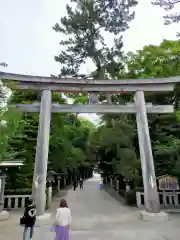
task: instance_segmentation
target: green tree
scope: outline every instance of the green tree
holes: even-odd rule
[[[174,91],[157,94],[158,93],[145,94],[146,100],[147,102],[151,102],[154,104],[173,104],[175,109],[175,113],[162,115],[156,114],[148,117],[149,121],[150,131],[154,157],[156,173],[157,176],[167,173],[170,174],[172,173],[172,169],[176,168],[176,163],[179,159],[180,142],[179,141],[180,137],[179,132],[180,123],[179,118],[180,95],[180,89],[178,84]],[[146,46],[141,50],[140,50],[135,53],[129,53],[126,57],[126,62],[128,71],[126,75],[130,78],[137,78],[160,77],[179,76],[180,68],[179,56],[180,54],[180,41],[175,41],[165,40],[158,46],[154,46],[152,45]]]
[[[86,157],[86,145],[89,133],[89,129],[90,123],[86,122],[86,124],[81,122],[81,120],[74,114],[67,114],[53,113],[51,122],[50,143],[49,159],[48,170],[52,170],[64,176],[71,178],[83,167],[88,160]],[[23,125],[23,129],[21,129],[20,134],[13,135],[9,143],[11,148],[17,153],[14,159],[20,159],[24,160],[24,166],[14,172],[13,170],[10,170],[9,173],[8,187],[12,189],[21,188],[31,188],[33,175],[35,154],[36,148],[38,127],[39,121],[39,113],[22,113],[20,125]],[[22,92],[15,91],[12,93],[11,104],[16,103],[31,103],[40,100],[40,94],[32,91]],[[53,93],[52,100],[62,104],[67,102],[59,93]]]
[[[138,139],[135,122],[135,116],[121,114],[118,116],[113,116],[113,121],[111,121],[111,116],[104,114],[102,118],[103,122],[89,137],[91,153],[96,155],[96,158],[99,163],[99,167],[103,174],[107,176],[116,174],[121,179],[131,180],[134,186],[139,184],[139,177],[141,176],[140,159]],[[180,92],[179,85],[176,85],[175,91],[166,93],[146,93],[145,96],[147,102],[151,102],[154,104],[173,104],[175,109],[175,114],[156,114],[148,116],[151,139],[155,165],[156,175],[159,176],[163,174],[176,174],[179,178],[180,174],[179,163],[180,143],[179,126],[180,128],[179,109],[180,100],[179,95]],[[126,66],[126,72],[121,72],[116,76],[119,78],[145,78],[160,77],[179,76],[179,41],[173,41],[165,40],[158,46],[149,45],[134,53],[129,53],[124,56],[124,63]],[[127,96],[119,95],[114,96],[114,101],[118,104],[128,101],[132,101],[132,96],[131,94]]]
[[[55,60],[60,63],[62,67],[59,76],[62,77],[71,77],[100,79],[116,77],[117,73],[124,69],[124,64],[119,60],[122,56],[122,50],[123,44],[122,37],[122,33],[128,29],[128,24],[134,17],[134,13],[131,8],[135,6],[137,2],[132,0],[132,1],[125,2],[114,0],[72,0],[73,6],[69,4],[66,6],[67,12],[67,16],[61,18],[60,23],[56,23],[53,28],[56,32],[63,33],[66,38],[59,43],[63,49],[58,56],[55,57]],[[80,74],[80,66],[90,60],[94,65],[94,71],[89,74]],[[75,94],[70,96],[74,98],[74,103],[88,103],[88,97],[84,94]],[[103,96],[103,93],[100,97],[100,101],[101,101],[107,98],[110,103],[112,101],[111,96]],[[104,35],[109,35],[109,38],[112,38],[112,47],[105,39]],[[95,154],[88,150],[88,155],[91,156]],[[97,97],[91,94],[91,98]],[[100,140],[98,145],[101,145]],[[91,144],[87,145],[90,147]]]
[[[8,64],[4,62],[0,62],[0,66],[5,67],[9,66],[8,65]]]
[[[68,171],[73,172],[73,176],[78,171],[79,167],[84,166],[85,162],[89,161],[86,156],[88,138],[90,130],[89,125],[92,127],[92,125],[86,121],[86,125],[74,114],[69,114],[63,116],[59,114],[55,115],[54,113],[53,120],[53,126],[51,130],[52,131],[50,143],[50,149],[49,160],[53,169],[56,169],[56,171],[64,175],[67,175]]]
[[[21,132],[24,126],[24,122],[22,118],[22,113],[16,109],[11,108],[9,104],[9,103],[11,99],[11,94],[10,89],[8,89],[1,81],[0,88],[0,162],[3,161],[11,161],[15,160],[17,156],[21,153],[22,153],[19,148],[14,148],[12,142],[13,144],[13,139],[22,137]],[[0,62],[0,66],[5,67],[8,65],[4,62]]]
[[[103,124],[101,125],[90,135],[89,140],[90,142],[89,147],[92,153],[96,156],[96,160],[98,161],[100,170],[102,171],[104,176],[108,177],[110,175],[116,174],[116,177],[120,177],[126,181],[130,180],[136,184],[138,179],[140,166],[140,162],[137,158],[136,152],[134,146],[133,146],[135,134],[135,130],[134,125],[130,119],[126,115],[120,114],[112,119],[115,121],[111,121],[111,117],[105,114],[103,117]]]
[[[19,128],[21,125],[21,129],[23,126],[21,120],[22,114],[18,111],[14,109],[10,108],[8,104],[10,99],[10,90],[6,87],[4,86],[2,82],[0,84],[0,161],[11,160],[17,155],[17,151],[15,151],[11,148],[9,144],[11,140],[15,135],[19,134]],[[0,67],[7,67],[8,65],[4,62],[0,62]]]
[[[166,25],[168,25],[174,23],[178,23],[180,20],[180,13],[178,11],[176,12],[173,11],[177,5],[180,5],[180,0],[156,0],[152,1],[152,4],[158,6],[162,7],[167,11],[171,13],[169,13],[164,16],[165,24]]]
[[[14,159],[15,160],[23,160],[25,165],[15,171],[12,169],[9,170],[7,186],[7,188],[11,189],[24,188],[31,188],[34,166],[35,153],[37,140],[38,123],[39,119],[38,113],[21,113],[22,116],[21,121],[21,125],[23,125],[23,128],[19,128],[21,134],[17,134],[11,139],[10,144],[11,148],[18,153]],[[10,104],[21,103],[31,103],[35,101],[39,100],[39,96],[37,92],[30,91],[26,92],[13,91],[11,99]]]
[[[19,132],[20,127],[22,127],[21,114],[19,111],[12,109],[6,109],[5,111],[4,107],[2,111],[1,109],[0,118],[0,162],[2,161],[13,160],[16,155],[17,155],[17,151],[13,151],[12,147],[11,149],[10,147],[10,143],[13,137],[20,133]]]
[[[73,5],[67,4],[66,8],[67,10],[67,16],[61,18],[60,23],[56,23],[53,28],[55,31],[65,35],[65,39],[60,42],[62,50],[59,55],[55,57],[55,60],[61,64],[61,71],[59,75],[61,77],[68,77],[91,78],[98,79],[115,77],[116,73],[119,72],[122,67],[121,62],[117,60],[122,54],[122,48],[123,44],[122,39],[122,32],[128,29],[128,24],[134,17],[134,13],[129,9],[137,4],[137,2],[133,0],[127,2],[123,1],[111,0],[72,0]],[[94,63],[95,70],[89,74],[80,74],[80,67],[87,61]],[[83,103],[87,103],[87,97],[83,94],[79,95],[75,94],[76,103],[80,101],[79,97],[80,95]],[[103,36],[108,35],[115,42],[110,46]]]

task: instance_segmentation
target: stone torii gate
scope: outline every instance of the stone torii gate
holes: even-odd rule
[[[153,158],[147,117],[147,113],[173,113],[173,105],[156,106],[149,103],[145,104],[144,91],[152,92],[173,91],[174,85],[180,81],[179,77],[149,79],[123,80],[95,80],[73,79],[62,79],[15,74],[0,72],[0,79],[8,84],[8,81],[16,81],[17,83],[13,88],[23,91],[29,89],[41,91],[41,103],[27,104],[16,104],[16,107],[28,112],[40,112],[38,133],[35,164],[34,175],[34,180],[38,178],[39,186],[36,190],[36,195],[37,213],[39,216],[44,214],[45,206],[45,193],[48,155],[50,126],[51,112],[55,112],[98,113],[136,113],[137,126],[139,142],[141,161],[143,180],[146,212],[144,212],[142,217],[147,219],[153,216],[163,216],[160,212],[159,196],[158,195],[156,181]],[[117,94],[124,92],[135,92],[134,100],[136,102],[125,105],[113,105],[107,104],[71,105],[52,103],[52,91],[64,92],[93,93],[99,94],[100,92]]]

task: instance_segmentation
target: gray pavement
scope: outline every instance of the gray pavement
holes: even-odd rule
[[[140,238],[148,240],[159,240],[163,239],[168,240],[175,240],[180,238],[180,214],[176,214],[170,215],[170,221],[165,223],[156,223],[144,222],[139,219],[139,212],[136,208],[126,207],[112,197],[106,192],[99,189],[99,177],[95,176],[94,178],[90,179],[84,183],[84,192],[79,189],[75,192],[71,189],[62,191],[60,195],[54,198],[50,211],[55,213],[55,209],[59,206],[60,198],[63,197],[67,199],[72,215],[71,240],[115,240],[119,239],[126,240],[136,240]],[[17,240],[22,239],[22,229],[19,225],[19,221],[20,213],[13,213],[10,220],[5,222],[0,222],[0,240],[11,240],[9,239]],[[54,240],[54,234],[50,230],[52,224],[51,220],[50,223],[45,226],[40,227],[36,227],[35,231],[34,240],[42,239],[45,240]]]

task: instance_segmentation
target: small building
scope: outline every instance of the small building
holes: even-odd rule
[[[175,191],[179,190],[179,185],[178,180],[175,176],[171,176],[167,174],[165,175],[160,176],[157,178],[158,182],[158,186],[159,190],[166,191]]]

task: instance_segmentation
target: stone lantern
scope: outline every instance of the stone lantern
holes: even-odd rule
[[[50,204],[52,200],[52,182],[55,182],[55,175],[56,175],[58,174],[54,171],[49,171],[47,174],[47,181],[48,193],[48,197],[47,195],[48,199],[48,203]]]
[[[47,174],[47,183],[52,185],[52,182],[56,181],[55,180],[55,175],[56,175],[58,174],[54,171],[49,171]]]

